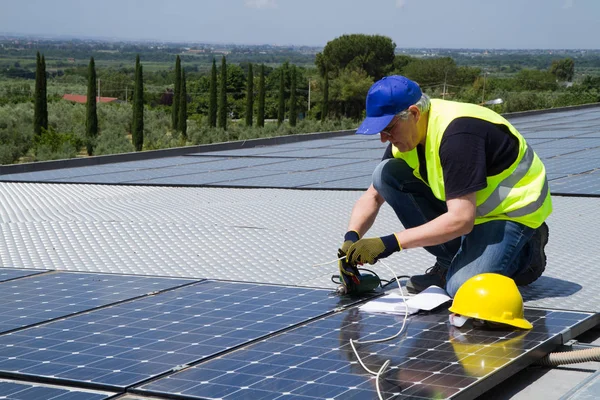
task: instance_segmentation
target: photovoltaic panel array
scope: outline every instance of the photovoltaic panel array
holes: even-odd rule
[[[362,341],[381,339],[395,335],[401,327],[403,317],[381,314],[366,314],[355,308],[317,320],[135,388],[132,392],[146,394],[158,394],[172,398],[225,399],[377,399],[375,380],[359,365],[348,340]],[[381,376],[380,383],[384,399],[435,399],[442,398],[471,399],[533,362],[540,354],[553,348],[561,341],[561,333],[579,329],[583,326],[592,327],[597,321],[593,314],[534,309],[527,309],[525,316],[535,326],[531,331],[513,330],[484,330],[480,328],[455,328],[448,323],[448,312],[411,316],[403,333],[397,338],[386,342],[369,344],[355,344],[361,359],[370,370],[377,372],[386,360],[390,360],[390,368]]]
[[[17,400],[103,400],[115,395],[113,393],[108,393],[72,388],[21,382],[17,381],[0,380],[0,399]]]
[[[54,272],[0,283],[0,333],[99,307],[197,281],[188,279],[166,278],[86,273],[64,272]]]
[[[40,274],[49,271],[45,270],[21,269],[5,268],[0,268],[0,282],[3,282],[20,278]]]
[[[355,302],[330,295],[330,290],[226,282],[204,281],[199,283],[40,325],[0,336],[0,376],[27,379],[40,376],[55,383],[79,384],[99,389],[122,389],[175,369],[179,366],[202,360],[251,341],[294,326]]]
[[[112,163],[112,164],[0,175],[0,181],[12,181],[154,185],[268,188],[356,190],[364,190],[370,185],[372,172],[383,156],[387,143],[381,143],[379,135],[349,135],[269,145],[258,145],[248,141],[247,147],[213,151],[193,152],[183,156],[146,160]],[[508,120],[521,132],[548,168],[548,179],[552,194],[600,195],[600,186],[595,175],[579,177],[600,170],[600,107],[521,116],[508,116]],[[572,159],[572,164],[567,168],[563,168],[566,159]],[[353,166],[360,162],[365,168],[359,171]],[[330,167],[338,163],[335,170]]]

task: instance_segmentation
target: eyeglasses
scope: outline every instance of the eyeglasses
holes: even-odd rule
[[[395,126],[400,118],[396,118],[393,124],[388,128],[386,128],[380,131],[380,134],[384,134],[388,137],[391,137],[391,131]]]

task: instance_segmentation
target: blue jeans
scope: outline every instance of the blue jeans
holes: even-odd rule
[[[446,291],[453,297],[460,286],[468,279],[478,274],[489,272],[498,273],[512,278],[528,267],[532,258],[529,242],[535,230],[517,222],[501,220],[496,220],[474,226],[470,233],[436,246],[424,247],[428,252],[435,256],[439,265],[447,269],[446,282]],[[413,175],[412,169],[401,159],[389,159],[381,162],[373,172],[373,185],[378,192],[393,209],[402,224],[406,229],[422,225],[434,219],[447,211],[446,203],[436,198],[429,187]]]

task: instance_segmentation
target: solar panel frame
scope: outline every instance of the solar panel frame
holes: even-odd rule
[[[219,398],[226,400],[243,396],[262,399],[305,398],[358,399],[376,397],[372,376],[366,373],[355,360],[348,339],[378,339],[394,335],[401,325],[402,316],[368,314],[353,308],[311,322],[169,375],[130,389],[133,393],[168,396],[175,398]],[[415,399],[438,397],[458,399],[472,399],[523,368],[576,332],[593,327],[598,321],[597,314],[535,309],[526,309],[526,317],[535,325],[532,331],[508,330],[483,331],[467,328],[460,330],[449,325],[447,310],[427,315],[411,316],[402,338],[388,342],[357,346],[365,364],[376,372],[386,359],[392,360],[391,366],[381,381],[384,398]]]
[[[86,390],[70,387],[63,387],[51,385],[45,385],[38,383],[16,381],[12,381],[0,379],[0,398],[5,399],[24,399],[47,400],[102,400],[114,397],[115,393],[101,392]]]
[[[75,385],[104,390],[119,390],[171,371],[182,365],[190,364],[327,314],[356,303],[359,299],[346,299],[330,296],[331,290],[219,281],[203,281],[184,287],[39,325],[0,336],[0,376],[23,379],[38,377],[53,383]]]
[[[29,269],[7,268],[0,268],[0,282],[5,282],[31,276],[42,274],[51,271],[49,270],[39,270]]]
[[[52,272],[54,273],[33,275],[16,280],[0,282],[0,333],[16,330],[35,324],[74,314],[152,293],[177,287],[199,281],[196,279],[172,278],[165,278],[142,276],[129,276],[94,273],[62,272]]]

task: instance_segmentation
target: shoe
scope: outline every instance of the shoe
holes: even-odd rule
[[[545,221],[534,233],[529,243],[530,245],[530,249],[533,253],[530,265],[523,271],[516,275],[513,279],[518,286],[524,286],[532,283],[540,277],[545,270],[547,259],[545,252],[545,247],[548,242],[549,234],[549,229]]]
[[[435,285],[444,288],[446,283],[446,278],[447,268],[443,267],[437,263],[431,267],[422,275],[417,275],[413,276],[407,281],[406,286],[409,293],[416,294],[421,292],[430,286]]]

